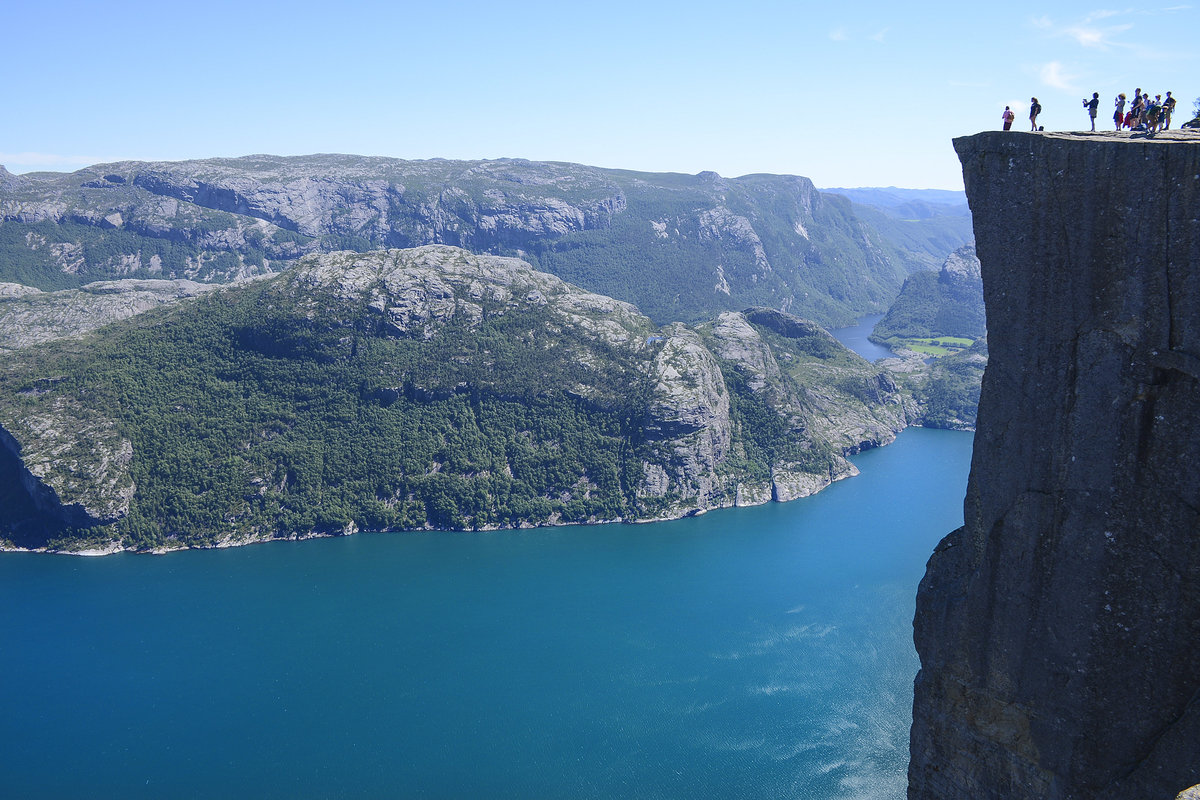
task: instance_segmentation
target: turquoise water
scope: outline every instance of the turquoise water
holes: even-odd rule
[[[910,639],[914,592],[930,550],[961,518],[972,437],[966,433],[909,429],[893,445],[855,458],[863,473],[805,501],[715,512],[678,522],[483,533],[377,534],[155,556],[120,555],[92,558],[0,553],[0,786],[7,797],[903,798],[912,680],[918,665]]]

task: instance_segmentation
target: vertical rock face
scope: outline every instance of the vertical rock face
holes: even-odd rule
[[[919,590],[914,633],[922,667],[917,679],[911,747],[909,798],[1168,799],[1200,778],[1200,431],[1200,139],[1173,132],[1154,138],[988,133],[957,139],[982,267],[991,355],[983,386],[964,525],[938,545]]]

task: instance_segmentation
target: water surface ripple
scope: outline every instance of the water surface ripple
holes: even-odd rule
[[[0,782],[9,797],[807,798],[903,798],[915,657],[911,640],[913,597],[928,555],[940,537],[960,524],[972,434],[909,429],[893,445],[855,458],[863,473],[804,501],[716,512],[678,522],[483,533],[379,534],[152,556],[122,554],[94,559],[17,553],[0,555]]]

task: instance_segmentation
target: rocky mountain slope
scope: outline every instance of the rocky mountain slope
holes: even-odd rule
[[[195,297],[217,288],[218,284],[206,284],[185,280],[125,280],[91,282],[77,290],[46,292],[19,284],[0,282],[0,318],[4,319],[0,332],[0,352],[17,349],[54,339],[81,335],[109,324],[162,306],[171,305],[184,298]]]
[[[202,292],[188,283],[120,282],[51,293],[9,289],[0,299],[0,330],[6,331],[0,382],[0,536],[19,547],[104,551],[222,544],[364,529],[475,528],[674,517],[722,506],[802,497],[854,471],[844,455],[889,441],[907,422],[913,408],[887,373],[849,352],[823,330],[790,314],[762,309],[723,313],[713,324],[657,326],[628,304],[576,288],[521,261],[435,245],[415,249],[309,255],[280,275]],[[112,324],[92,329],[56,323],[83,308],[99,309]]]
[[[157,278],[223,281],[282,269],[306,253],[447,244],[482,253],[516,256],[576,284],[635,304],[659,324],[673,320],[696,321],[755,305],[778,308],[830,325],[886,308],[906,275],[968,240],[969,232],[923,232],[921,225],[892,219],[882,234],[844,197],[818,192],[806,178],[756,174],[728,180],[710,172],[693,176],[608,170],[571,164],[521,161],[411,161],[353,156],[322,155],[288,158],[269,156],[178,162],[128,162],[100,165],[69,174],[43,173],[15,176],[0,169],[0,279],[49,290],[120,278]]]
[[[1200,780],[1200,664],[1193,653],[1200,634],[1200,292],[1196,266],[1200,263],[1200,139],[1174,130],[1148,139],[1142,136],[987,133],[955,140],[972,209],[985,290],[990,356],[984,383],[963,528],[950,534],[934,552],[919,591],[914,634],[922,665],[915,687],[909,798],[1145,800],[1170,797]]]

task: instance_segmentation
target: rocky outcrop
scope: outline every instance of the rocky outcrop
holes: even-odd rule
[[[662,443],[658,450],[667,455],[658,467],[649,463],[645,465],[648,478],[639,490],[643,497],[675,495],[677,506],[702,511],[727,503],[721,501],[723,482],[718,473],[728,454],[732,437],[729,394],[716,360],[695,332],[680,324],[667,328],[667,337],[654,359],[651,369],[654,377],[653,398],[649,406],[645,428],[648,435]]]
[[[129,468],[133,453],[132,443],[119,432],[115,420],[68,399],[55,399],[41,408],[33,408],[0,428],[0,459],[5,460],[4,472],[17,477],[33,507],[55,527],[89,526],[114,522],[127,514],[136,487]],[[50,381],[28,387],[25,393],[30,396],[45,391]]]
[[[773,309],[754,308],[738,313],[724,313],[708,329],[710,346],[745,382],[749,391],[777,414],[789,439],[805,443],[789,457],[780,453],[771,471],[769,497],[784,502],[812,494],[834,481],[857,474],[857,469],[845,456],[888,443],[911,421],[911,408],[891,375],[885,369],[874,367],[842,345],[829,332],[814,323]],[[814,470],[807,455],[815,450],[834,453],[826,471]],[[762,497],[764,489],[744,484],[738,487],[738,497]],[[739,499],[739,506],[750,503]]]
[[[214,289],[215,285],[183,280],[126,280],[93,282],[77,290],[43,292],[16,284],[0,284],[0,351],[18,349],[53,339],[79,336],[108,324],[187,298],[194,297]]]
[[[1200,223],[1200,139],[1176,132],[1151,137],[989,133],[955,140],[972,209],[985,289],[990,356],[984,383],[963,527],[936,548],[919,591],[914,634],[922,665],[915,687],[909,798],[1136,800],[1173,797],[1200,777],[1200,662],[1194,652],[1200,637]]]

